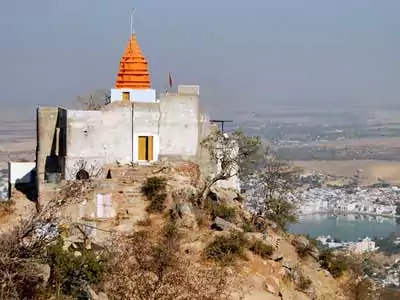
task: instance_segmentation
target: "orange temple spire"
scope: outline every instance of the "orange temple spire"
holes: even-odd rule
[[[131,37],[129,42],[126,48],[125,52],[120,61],[120,68],[117,77],[116,84],[116,88],[144,89],[148,89],[151,87],[150,78],[148,67],[148,63],[142,52],[142,51],[137,41],[133,26],[133,14],[132,12],[131,29]]]

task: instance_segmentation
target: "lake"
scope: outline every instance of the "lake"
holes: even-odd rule
[[[293,233],[306,234],[315,237],[322,235],[329,235],[333,238],[339,239],[343,241],[355,241],[360,238],[369,237],[388,237],[392,232],[400,233],[400,225],[396,223],[395,219],[374,216],[358,215],[345,215],[335,216],[323,214],[319,214],[317,215],[301,216],[298,223],[292,225],[288,230]]]

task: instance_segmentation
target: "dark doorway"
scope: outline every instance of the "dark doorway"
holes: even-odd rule
[[[111,170],[108,170],[107,174],[106,179],[112,179]]]
[[[78,171],[76,175],[76,179],[79,180],[88,180],[89,178],[89,174],[86,170],[82,169]]]

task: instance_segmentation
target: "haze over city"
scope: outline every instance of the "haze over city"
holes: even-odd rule
[[[375,1],[369,0],[329,1],[306,0],[302,1],[279,1],[255,0],[250,2],[238,1],[184,1],[180,0],[162,1],[76,1],[33,1],[13,0],[0,3],[0,83],[2,112],[17,108],[18,113],[33,116],[36,105],[73,105],[77,95],[89,93],[96,89],[108,89],[114,85],[118,62],[130,33],[130,8],[136,7],[135,29],[142,48],[149,60],[153,87],[163,90],[168,86],[168,72],[171,72],[174,83],[200,83],[203,102],[213,115],[228,117],[235,111],[258,111],[274,103],[303,105],[335,103],[348,104],[397,103],[400,68],[398,57],[400,50],[400,21],[398,17],[400,2],[396,0]]]

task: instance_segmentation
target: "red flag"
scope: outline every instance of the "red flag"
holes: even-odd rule
[[[172,88],[172,84],[173,85],[171,73],[169,71],[169,84],[170,88]]]

